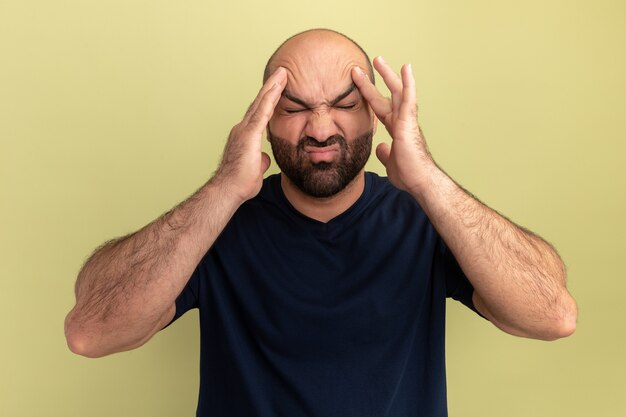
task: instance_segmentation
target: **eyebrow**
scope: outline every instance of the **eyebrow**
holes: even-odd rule
[[[333,106],[340,102],[352,93],[353,91],[358,90],[355,84],[351,83],[352,84],[335,98],[336,99],[331,100],[330,105]],[[309,109],[315,107],[290,93],[288,90],[284,90],[282,95],[291,101],[297,104]]]

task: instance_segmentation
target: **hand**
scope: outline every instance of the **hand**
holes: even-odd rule
[[[383,124],[392,138],[392,144],[381,143],[376,149],[376,155],[385,167],[390,181],[398,188],[414,193],[419,192],[420,187],[427,186],[426,168],[434,166],[434,162],[431,157],[417,121],[417,109],[415,87],[415,83],[410,64],[403,65],[400,78],[381,57],[376,57],[373,62],[374,66],[383,79],[392,94],[391,99],[384,97],[376,88],[362,69],[358,67],[352,68],[352,77],[355,84],[378,118]]]
[[[280,66],[267,80],[245,114],[242,121],[232,128],[224,151],[220,165],[212,181],[226,188],[227,194],[239,198],[241,203],[257,195],[261,188],[264,174],[270,166],[270,157],[261,150],[262,144],[262,136],[278,102],[287,82],[286,70]]]

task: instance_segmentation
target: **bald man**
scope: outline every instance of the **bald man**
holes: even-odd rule
[[[371,64],[365,52],[349,38],[329,30],[308,30],[289,39],[280,46],[267,63],[263,86],[240,123],[232,129],[220,165],[212,178],[186,201],[134,234],[109,242],[97,250],[83,267],[76,284],[76,305],[65,320],[69,349],[84,356],[97,357],[138,347],[191,308],[199,308],[201,333],[201,373],[197,416],[447,416],[444,348],[445,302],[448,297],[457,299],[501,329],[514,335],[550,340],[570,335],[576,327],[577,308],[566,288],[565,266],[553,248],[539,237],[505,219],[458,186],[434,163],[418,124],[414,80],[410,65],[402,66],[399,76],[379,57]],[[386,168],[387,178],[364,171],[379,120],[393,140],[377,147],[376,154]],[[281,173],[263,179],[271,158],[260,150],[265,131]],[[381,95],[374,85],[374,67],[391,92],[391,99]]]

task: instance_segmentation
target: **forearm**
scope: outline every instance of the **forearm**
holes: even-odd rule
[[[576,304],[567,291],[565,266],[556,252],[548,243],[532,233],[518,226],[483,204],[460,187],[433,163],[428,169],[428,180],[420,190],[413,193],[446,243],[454,254],[463,270],[475,288],[475,299],[478,309],[499,327],[510,333],[522,336],[544,339],[552,339],[570,334],[575,329]]]
[[[88,356],[99,356],[136,347],[144,343],[173,317],[175,310],[175,301],[203,256],[210,248],[240,205],[258,194],[262,187],[264,174],[270,164],[269,156],[262,151],[262,135],[287,82],[287,74],[284,68],[278,68],[266,81],[241,121],[231,130],[220,165],[213,178],[190,198],[173,210],[132,235],[106,244],[91,257],[80,272],[76,286],[76,305],[66,318],[65,327],[68,344],[73,351]]]
[[[569,334],[574,330],[577,312],[575,302],[566,290],[564,265],[552,247],[540,238],[514,224],[479,202],[450,179],[433,161],[417,121],[417,105],[415,93],[415,82],[410,65],[403,65],[399,75],[378,56],[373,63],[392,94],[392,99],[383,96],[370,81],[363,69],[353,68],[352,79],[392,138],[392,145],[384,143],[377,146],[376,154],[385,167],[390,181],[397,187],[410,193],[419,203],[456,258],[475,290],[474,299],[477,309],[501,329],[513,334],[544,339],[551,339]]]
[[[73,351],[91,356],[98,356],[135,347],[148,339],[162,326],[164,317],[169,311],[202,257],[214,242],[240,203],[228,197],[219,186],[213,183],[208,183],[186,201],[132,235],[107,243],[93,254],[79,274],[76,284],[76,305],[66,318],[66,330],[69,344]]]

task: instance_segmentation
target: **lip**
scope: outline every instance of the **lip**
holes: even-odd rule
[[[332,146],[320,147],[305,147],[304,150],[307,154],[313,163],[324,162],[329,162],[333,160],[339,152],[339,146],[331,145]]]

